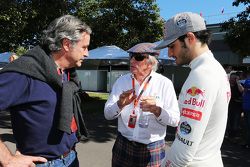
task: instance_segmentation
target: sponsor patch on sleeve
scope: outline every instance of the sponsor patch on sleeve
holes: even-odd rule
[[[187,135],[187,134],[191,133],[192,129],[190,125],[189,125],[187,121],[185,121],[181,123],[180,126],[180,131],[183,135]]]
[[[193,110],[188,108],[183,108],[181,112],[181,115],[185,117],[199,121],[201,120],[202,116],[202,112],[200,111]]]

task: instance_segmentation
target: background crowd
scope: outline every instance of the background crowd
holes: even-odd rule
[[[231,142],[235,144],[239,144],[245,148],[248,149],[250,148],[249,134],[250,128],[250,122],[249,118],[250,110],[250,92],[249,87],[250,87],[249,83],[250,79],[250,73],[249,69],[245,70],[239,70],[231,65],[225,65],[224,67],[228,75],[229,80],[231,89],[231,99],[229,105],[228,118],[227,129],[225,138]]]

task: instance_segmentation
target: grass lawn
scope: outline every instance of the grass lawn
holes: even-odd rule
[[[86,92],[89,96],[95,99],[103,100],[107,100],[109,95],[109,93],[105,93],[91,92]]]

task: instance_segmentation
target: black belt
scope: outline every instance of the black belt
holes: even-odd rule
[[[122,133],[118,133],[118,137],[122,140],[133,145],[133,146],[140,147],[145,147],[148,145],[134,141],[131,141],[129,140],[125,137],[120,134]]]
[[[144,147],[148,145],[141,143],[134,141],[128,141],[133,145],[139,147]]]

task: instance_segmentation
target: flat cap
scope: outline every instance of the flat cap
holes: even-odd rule
[[[156,46],[156,44],[152,43],[140,43],[127,50],[128,53],[145,53],[149,54],[153,56],[158,56],[160,54],[160,50],[156,50],[154,49]]]

